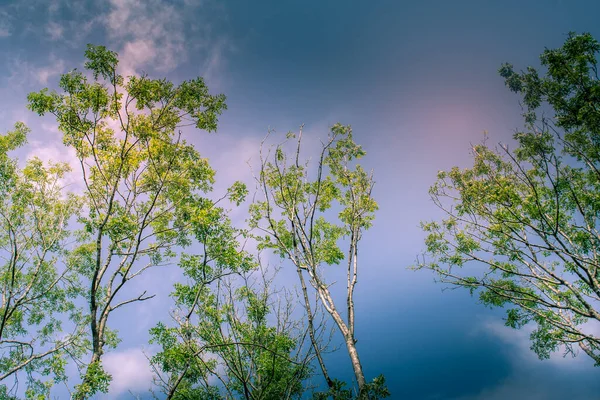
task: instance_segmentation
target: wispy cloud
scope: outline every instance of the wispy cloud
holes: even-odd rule
[[[200,73],[211,82],[218,82],[226,54],[233,46],[230,39],[215,30],[214,25],[218,17],[212,14],[210,20],[203,17],[202,8],[206,6],[206,1],[181,0],[173,2],[166,2],[158,0],[143,1],[139,0],[109,0],[110,10],[101,19],[106,31],[110,46],[115,46],[120,56],[121,72],[125,75],[134,75],[151,69],[160,72],[169,72],[178,67],[189,59],[190,52],[200,52],[203,56]]]
[[[64,29],[62,25],[56,22],[52,21],[50,21],[46,26],[46,32],[52,40],[58,40],[63,38]]]
[[[211,47],[207,53],[206,59],[200,71],[199,71],[205,80],[211,87],[214,90],[219,90],[223,83],[222,81],[223,77],[222,72],[226,62],[225,60],[227,53],[233,50],[233,45],[227,38],[223,37],[216,41]]]
[[[577,384],[569,385],[573,375],[579,375],[588,371],[592,363],[583,353],[574,358],[570,355],[563,357],[561,352],[552,355],[549,360],[540,361],[536,355],[530,348],[531,342],[529,336],[535,327],[529,325],[518,331],[504,325],[500,320],[485,319],[475,334],[483,334],[490,335],[505,345],[505,353],[509,358],[512,365],[512,373],[501,381],[474,394],[460,397],[453,400],[495,400],[514,399],[543,400],[564,399],[568,392],[570,400],[583,400],[589,398],[589,390]]]
[[[63,0],[32,0],[26,1],[8,0],[0,3],[0,37],[14,36],[25,37],[32,40],[27,42],[27,47],[43,42],[52,41],[53,45],[52,49],[42,47],[37,49],[42,52],[54,51],[61,48],[79,48],[85,43],[102,13],[102,7],[101,2]]]
[[[61,140],[62,134],[59,130],[56,123],[50,124],[46,123],[39,124],[40,131],[45,133],[44,140],[34,139],[30,139],[27,147],[28,151],[26,159],[36,157],[42,160],[45,164],[59,162],[66,163],[71,167],[71,171],[66,174],[61,181],[62,185],[70,192],[81,193],[85,187],[81,181],[80,164],[75,151],[73,148],[64,146]]]
[[[9,14],[5,11],[0,10],[0,38],[6,38],[10,36],[11,36],[12,26],[10,22]]]
[[[152,67],[160,71],[169,71],[186,59],[183,19],[180,9],[170,4],[156,0],[145,1],[135,0],[110,0],[111,9],[104,18],[104,22],[109,40],[120,43],[122,47],[120,59],[124,74],[128,75],[140,72],[140,68],[147,67],[152,63]]]
[[[9,80],[14,89],[23,88],[28,88],[33,85],[37,87],[39,84],[43,85],[47,85],[50,79],[60,75],[66,71],[66,65],[64,60],[60,59],[53,55],[50,55],[48,61],[40,66],[37,65],[19,58],[15,58],[10,62],[9,67],[11,74]]]
[[[43,85],[47,85],[49,78],[57,76],[65,72],[65,64],[64,60],[60,59],[56,59],[52,56],[50,63],[43,67],[33,69],[34,76],[38,82]]]
[[[134,392],[142,392],[148,390],[151,386],[153,375],[148,360],[143,352],[141,348],[132,348],[127,350],[112,352],[105,355],[103,361],[103,365],[106,371],[113,376],[112,377],[109,393],[102,398],[113,399],[120,395],[129,391]]]
[[[482,327],[483,331],[502,341],[508,346],[512,347],[511,354],[513,354],[513,358],[517,358],[519,363],[539,363],[539,358],[531,349],[531,343],[530,336],[535,327],[531,324],[527,325],[520,330],[516,330],[506,326],[500,320],[486,320]],[[543,362],[562,368],[587,368],[589,363],[587,356],[581,352],[576,352],[576,357],[566,353],[563,347],[558,352],[552,353],[550,359]]]

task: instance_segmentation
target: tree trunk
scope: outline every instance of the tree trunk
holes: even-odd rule
[[[347,335],[345,338],[348,353],[350,357],[354,372],[357,382],[359,390],[359,395],[358,399],[368,399],[367,394],[365,388],[366,382],[356,347],[356,342],[353,336]]]
[[[302,271],[298,265],[297,271],[301,284],[302,291],[305,304],[305,309],[307,313],[309,335],[311,342],[313,348],[319,364],[323,375],[329,388],[333,387],[333,382],[330,377],[321,354],[321,349],[320,349],[315,336],[314,320],[314,316],[312,312],[311,307],[310,301],[308,296],[306,284],[303,276]]]
[[[90,362],[86,368],[81,385],[83,388],[86,384],[93,388],[95,382],[91,382],[92,377],[89,374],[90,366],[100,362],[103,354],[103,348],[104,344],[101,337],[102,333],[93,332],[93,343],[94,341]],[[73,400],[84,400],[90,397],[86,391],[78,391],[72,397]],[[93,395],[97,392],[93,391],[89,395]]]
[[[353,331],[347,325],[335,307],[333,300],[327,288],[321,286],[316,288],[326,309],[333,319],[343,336],[346,343],[347,350],[350,357],[356,379],[359,389],[359,400],[368,399],[365,389],[366,382],[356,347],[356,342]]]

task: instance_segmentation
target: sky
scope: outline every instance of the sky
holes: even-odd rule
[[[569,31],[589,32],[600,39],[599,2],[578,0],[500,1],[395,0],[349,1],[135,0],[79,1],[53,0],[0,0],[0,131],[6,131],[18,120],[32,127],[29,145],[19,154],[22,159],[34,155],[46,160],[74,159],[62,145],[56,125],[50,117],[38,117],[26,109],[26,94],[44,87],[56,87],[60,74],[82,66],[86,43],[102,44],[119,53],[121,72],[126,75],[145,73],[177,82],[203,75],[212,92],[226,94],[228,109],[221,118],[217,135],[191,131],[189,138],[217,171],[217,191],[237,180],[251,177],[246,161],[256,159],[261,140],[270,128],[282,133],[303,125],[309,141],[327,136],[328,127],[337,122],[352,125],[355,138],[368,152],[363,164],[374,171],[376,185],[373,193],[380,206],[374,225],[365,235],[361,247],[361,274],[356,293],[356,334],[362,362],[368,378],[384,373],[393,399],[455,400],[522,399],[591,399],[600,391],[599,371],[588,358],[555,356],[542,362],[529,350],[528,327],[516,332],[503,326],[501,310],[489,310],[462,290],[444,290],[429,272],[408,270],[424,247],[419,222],[442,216],[427,195],[438,170],[468,166],[470,144],[480,142],[487,130],[490,142],[510,143],[513,132],[523,126],[519,98],[508,90],[497,72],[502,62],[511,62],[518,69],[539,65],[538,55],[546,48],[560,47]],[[115,377],[108,398],[130,398],[128,391],[143,393],[152,380],[143,351],[153,352],[146,342],[148,329],[153,326],[157,315],[167,315],[170,305],[167,295],[179,276],[173,268],[167,273],[149,273],[137,285],[152,288],[158,295],[152,302],[115,315],[112,321],[123,337],[122,346],[106,355],[105,366]],[[328,355],[333,375],[349,380],[353,376],[344,350]]]

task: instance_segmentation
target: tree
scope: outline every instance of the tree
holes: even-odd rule
[[[153,331],[153,341],[162,345],[162,351],[152,358],[158,378],[158,382],[169,399],[205,398],[210,399],[300,399],[304,391],[304,381],[313,373],[311,368],[312,352],[304,344],[306,333],[292,318],[291,300],[284,294],[273,289],[272,278],[268,278],[265,270],[245,272],[237,279],[219,279],[215,287],[210,288],[195,264],[195,268],[187,270],[191,285],[178,285],[173,295],[176,299],[177,308],[174,317],[177,325],[169,328],[161,323]]]
[[[45,166],[37,157],[29,160],[23,169],[18,168],[17,160],[9,157],[8,152],[22,146],[26,141],[28,128],[21,123],[17,123],[14,130],[0,137],[0,271],[0,381],[7,383],[10,378],[14,379],[12,387],[1,385],[0,394],[4,398],[18,389],[19,375],[26,375],[26,392],[29,397],[47,394],[52,384],[66,379],[64,367],[66,354],[77,354],[81,336],[81,315],[74,304],[74,298],[79,292],[78,279],[72,268],[67,264],[69,232],[67,226],[78,205],[78,199],[71,195],[63,196],[61,180],[69,169],[68,165],[58,163]],[[67,334],[63,333],[63,325],[70,321],[73,329]],[[52,380],[41,380],[47,376],[52,376]]]
[[[600,322],[600,237],[598,232],[600,211],[600,88],[597,69],[597,56],[600,46],[590,34],[576,35],[571,33],[561,48],[543,51],[540,63],[548,69],[543,77],[532,66],[523,72],[516,72],[511,64],[504,64],[499,71],[511,91],[522,94],[525,107],[526,130],[513,135],[518,145],[513,152],[505,145],[496,150],[484,144],[473,147],[474,164],[472,168],[439,173],[437,182],[430,191],[433,200],[448,216],[441,221],[422,224],[426,233],[427,257],[418,266],[433,270],[446,282],[479,292],[479,297],[485,305],[507,307],[506,326],[519,328],[531,322],[537,326],[531,335],[532,349],[543,359],[561,347],[573,354],[579,347],[600,366],[600,338],[597,327]],[[553,117],[538,116],[539,110],[553,109]]]
[[[109,328],[109,317],[114,311],[130,304],[145,301],[154,297],[145,291],[141,293],[128,292],[129,282],[151,267],[164,265],[176,259],[179,250],[191,244],[194,227],[213,204],[202,195],[211,190],[214,174],[207,161],[181,137],[181,127],[190,126],[209,131],[216,130],[218,117],[225,108],[224,95],[210,95],[201,77],[176,85],[164,79],[151,79],[146,76],[125,78],[117,73],[118,55],[102,46],[89,45],[85,54],[87,59],[85,66],[91,77],[75,69],[60,78],[61,93],[45,90],[28,95],[29,108],[41,115],[49,113],[55,116],[65,145],[75,150],[78,159],[83,197],[79,221],[82,227],[78,234],[78,245],[71,255],[71,261],[87,284],[88,321],[91,357],[83,367],[82,383],[76,387],[74,398],[84,400],[99,391],[107,392],[110,378],[102,369],[102,357],[106,349],[117,346],[118,334]]]
[[[274,147],[274,152],[265,154],[261,151],[261,167],[257,182],[262,197],[253,204],[251,210],[251,226],[261,232],[257,237],[261,247],[271,249],[282,257],[290,260],[295,267],[301,288],[310,336],[320,368],[330,388],[334,386],[334,380],[330,377],[320,351],[314,321],[313,307],[307,281],[315,292],[320,302],[333,320],[344,340],[358,385],[360,399],[368,396],[367,384],[356,346],[354,292],[358,279],[358,245],[364,231],[371,226],[377,206],[371,195],[373,184],[372,175],[353,162],[365,155],[364,150],[354,142],[350,127],[336,124],[331,129],[328,139],[323,145],[314,171],[310,170],[308,162],[300,161],[302,129],[297,138],[295,148],[288,154],[285,149],[287,142],[296,136],[290,132],[285,142]],[[340,263],[346,259],[346,316],[344,317],[335,304],[331,283],[327,282],[324,273],[325,266]],[[332,208],[335,204],[338,209],[337,218]],[[314,179],[309,178],[312,172],[316,175]],[[341,245],[346,245],[346,251],[342,250]]]

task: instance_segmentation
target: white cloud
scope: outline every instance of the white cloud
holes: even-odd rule
[[[501,321],[494,319],[486,319],[473,334],[478,335],[483,333],[493,336],[505,345],[505,353],[509,358],[511,366],[511,373],[496,384],[486,388],[475,394],[460,397],[452,400],[497,400],[526,398],[530,400],[543,400],[564,398],[563,392],[568,385],[570,375],[583,373],[591,367],[592,362],[586,355],[581,352],[575,358],[570,355],[563,357],[561,351],[551,355],[549,360],[540,361],[535,353],[530,349],[531,343],[529,336],[534,329],[534,325],[528,325],[518,331],[504,325]],[[584,388],[578,387],[580,393],[572,393],[571,399],[587,399]],[[554,380],[547,376],[555,376]]]
[[[548,400],[549,390],[542,387],[532,387],[532,383],[527,381],[526,379],[506,379],[499,384],[491,388],[486,388],[479,393],[473,396],[466,396],[453,400],[500,400],[513,399],[517,400],[525,397],[529,400]]]
[[[218,84],[226,53],[234,48],[230,40],[225,36],[216,34],[214,27],[223,9],[211,10],[211,19],[204,18],[203,8],[207,6],[206,1],[188,0],[180,0],[172,2],[166,2],[159,0],[109,0],[110,10],[100,18],[106,29],[110,45],[116,47],[119,54],[121,73],[126,76],[139,74],[150,68],[163,72],[169,72],[188,60],[190,52],[203,55],[199,72],[212,84]]]
[[[153,375],[151,368],[147,359],[141,348],[132,348],[126,350],[107,353],[103,359],[103,365],[107,373],[112,374],[112,380],[108,394],[102,398],[111,399],[129,391],[136,392],[141,392],[145,391],[151,387]]]
[[[139,73],[139,69],[151,63],[154,68],[161,71],[170,71],[186,59],[183,17],[180,9],[170,4],[156,0],[147,1],[133,0],[110,0],[111,10],[103,19],[110,39],[121,44],[123,48],[120,60],[124,75]]]
[[[201,6],[207,1],[205,0],[184,0],[184,4],[188,6],[196,7]]]
[[[52,0],[48,2],[48,11],[50,14],[54,14],[55,13],[59,10],[60,6],[60,2],[57,0]]]
[[[53,42],[52,48],[40,46],[34,51],[41,54],[67,47],[78,52],[89,40],[89,35],[99,23],[106,7],[103,2],[94,2],[79,0],[31,0],[23,1],[15,0],[7,1],[0,1],[0,38],[7,37],[17,34],[27,36],[31,43]]]
[[[65,64],[64,60],[51,57],[51,63],[44,67],[36,68],[33,70],[34,76],[40,84],[47,85],[49,78],[57,76],[65,72]]]
[[[539,358],[531,349],[531,344],[530,335],[535,328],[532,324],[527,325],[521,329],[517,330],[506,326],[499,320],[488,320],[483,323],[482,329],[486,332],[499,339],[511,347],[511,354],[514,354],[519,361],[533,364],[539,362]],[[551,354],[550,359],[542,362],[562,368],[584,368],[588,367],[589,362],[587,355],[576,348],[576,358],[570,354],[566,354],[564,348],[559,349],[559,351]]]
[[[58,129],[57,123],[41,123],[40,128],[44,135],[44,140],[29,138],[27,149],[29,150],[25,159],[36,157],[40,159],[45,163],[54,162],[52,163],[64,162],[70,165],[72,171],[68,173],[62,178],[61,183],[68,191],[78,193],[82,192],[84,188],[80,176],[80,163],[73,148],[64,146],[61,140],[62,133]]]
[[[38,84],[47,85],[50,79],[59,75],[65,71],[65,64],[64,60],[56,58],[53,54],[48,59],[48,63],[43,66],[37,66],[27,61],[24,61],[18,58],[11,60],[9,67],[11,74],[9,80],[14,88],[30,87],[34,82],[36,87]]]
[[[135,75],[139,68],[155,60],[158,51],[153,41],[144,39],[139,39],[125,43],[123,50],[120,53],[120,65],[123,70],[123,74],[126,76]]]

